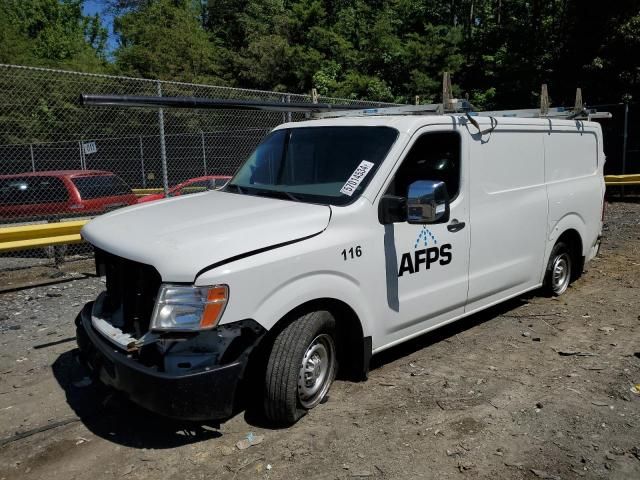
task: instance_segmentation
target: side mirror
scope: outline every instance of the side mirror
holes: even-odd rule
[[[441,181],[432,181],[420,180],[412,183],[408,186],[406,209],[407,207],[407,221],[411,224],[428,224],[446,222],[449,218],[449,198],[445,183]]]

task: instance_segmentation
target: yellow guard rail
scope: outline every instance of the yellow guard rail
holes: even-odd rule
[[[48,246],[81,242],[80,231],[83,226],[89,221],[87,220],[80,220],[78,221],[73,221],[53,223],[28,225],[0,228],[0,252],[5,252],[10,251],[44,247]]]
[[[615,186],[636,185],[640,185],[640,174],[628,174],[626,175],[609,175],[605,176],[605,182],[607,186]]]

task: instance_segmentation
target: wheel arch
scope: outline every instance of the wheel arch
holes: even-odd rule
[[[365,336],[363,325],[356,311],[347,303],[343,300],[331,297],[323,297],[309,300],[299,305],[280,318],[269,331],[269,336],[274,337],[288,325],[304,314],[315,311],[328,311],[334,316],[336,323],[336,330],[339,366],[338,376],[342,378],[356,381],[366,379],[372,350],[371,337]]]
[[[321,297],[305,301],[290,310],[279,318],[267,332],[251,357],[249,363],[249,369],[252,375],[260,375],[259,371],[266,362],[271,346],[278,334],[294,321],[304,315],[313,311],[328,311],[333,315],[336,321],[338,358],[339,363],[338,378],[356,381],[366,380],[372,351],[371,336],[365,336],[362,322],[354,309],[343,300],[332,297]]]
[[[575,213],[571,213],[566,215],[552,224],[549,236],[549,243],[548,254],[561,236],[568,234],[572,240],[578,239],[581,247],[580,255],[584,256],[587,252],[583,249],[586,249],[584,240],[587,236],[587,227],[583,218],[579,215]]]
[[[563,242],[567,244],[569,248],[574,266],[571,276],[573,281],[574,280],[579,277],[584,266],[583,242],[579,232],[573,228],[569,228],[560,234],[555,243]]]
[[[587,230],[584,220],[577,214],[568,214],[556,222],[551,228],[544,257],[544,267],[542,271],[541,282],[546,273],[550,256],[554,247],[561,239],[567,242],[572,250],[572,259],[575,265],[573,279],[577,278],[582,271],[586,254],[585,250],[588,246],[585,241]]]

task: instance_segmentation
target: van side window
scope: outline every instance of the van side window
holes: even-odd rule
[[[418,138],[402,162],[386,192],[388,195],[406,196],[409,184],[418,180],[428,180],[443,181],[446,185],[450,199],[454,199],[458,195],[460,179],[460,135],[455,132],[439,132],[435,133],[427,133]]]

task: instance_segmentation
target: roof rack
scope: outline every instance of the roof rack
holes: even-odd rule
[[[318,95],[314,88],[312,93],[313,103],[287,103],[271,101],[224,99],[218,99],[195,97],[167,97],[116,95],[82,94],[80,98],[81,105],[98,106],[197,108],[210,109],[234,109],[279,112],[301,112],[312,118],[331,118],[365,116],[400,115],[450,115],[460,114],[469,116],[490,117],[541,118],[558,118],[580,120],[589,120],[599,118],[612,118],[610,112],[598,112],[593,108],[588,108],[583,104],[581,89],[577,88],[575,104],[573,108],[558,107],[550,108],[546,83],[542,85],[540,100],[540,108],[493,111],[477,111],[467,99],[458,99],[452,98],[451,78],[448,72],[444,72],[443,77],[442,103],[436,104],[412,105],[372,108],[363,108],[359,106],[341,104],[318,103]],[[416,95],[416,104],[420,98]]]
[[[575,104],[573,108],[558,107],[550,108],[547,85],[543,84],[541,88],[540,103],[540,108],[490,111],[476,111],[472,104],[466,99],[456,99],[451,97],[451,82],[449,73],[445,72],[443,76],[443,102],[438,104],[411,105],[343,111],[338,110],[313,112],[312,117],[317,118],[328,118],[364,116],[399,115],[430,115],[463,114],[471,116],[488,117],[542,118],[550,118],[584,120],[611,118],[611,112],[599,112],[594,108],[588,108],[583,104],[581,88],[577,88]],[[415,98],[419,102],[419,97]]]
[[[337,110],[312,112],[312,118],[337,118],[342,117],[365,116],[388,115],[441,115],[449,113],[464,113],[472,110],[471,104],[464,100],[460,101],[454,100],[449,109],[445,109],[443,104],[404,105],[399,106],[375,108],[369,108],[345,111]]]

